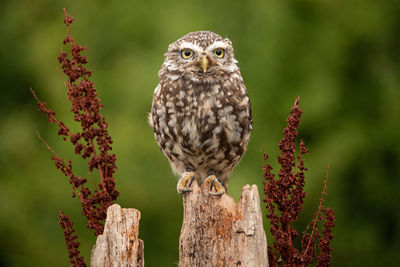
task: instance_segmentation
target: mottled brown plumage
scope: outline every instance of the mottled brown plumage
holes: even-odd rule
[[[210,194],[221,195],[227,186],[228,177],[246,150],[252,126],[251,109],[250,101],[236,60],[234,59],[233,48],[230,40],[208,31],[201,31],[188,34],[170,45],[165,56],[165,60],[159,72],[160,81],[154,92],[154,97],[149,121],[154,131],[155,138],[164,155],[169,159],[172,169],[181,177],[178,183],[178,193],[190,191],[190,186],[194,177],[200,185],[205,181],[211,184]]]

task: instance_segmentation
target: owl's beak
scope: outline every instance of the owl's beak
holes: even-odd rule
[[[202,69],[203,67],[203,72],[206,73],[208,66],[209,62],[206,55],[203,55],[201,63]]]

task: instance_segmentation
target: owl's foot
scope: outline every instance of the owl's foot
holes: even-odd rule
[[[210,185],[210,190],[209,194],[213,195],[214,196],[219,196],[225,193],[225,189],[224,187],[215,175],[209,175],[204,181],[204,183],[209,183]],[[215,192],[213,192],[213,188],[215,188]]]
[[[177,186],[177,190],[179,194],[181,194],[192,191],[192,190],[190,187],[195,177],[195,172],[185,172],[179,180]]]

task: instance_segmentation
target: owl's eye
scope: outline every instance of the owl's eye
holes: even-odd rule
[[[183,49],[181,52],[182,57],[185,59],[191,58],[193,55],[193,51],[190,49]]]
[[[223,58],[224,56],[224,49],[217,49],[213,51],[215,52],[214,53],[217,58]]]

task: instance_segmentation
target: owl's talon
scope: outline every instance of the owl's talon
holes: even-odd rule
[[[190,188],[193,182],[195,177],[195,173],[193,172],[185,172],[179,180],[177,186],[177,190],[179,194],[187,193],[192,191],[192,189]]]
[[[194,173],[191,177],[188,187],[192,187],[191,186],[194,180]],[[192,191],[192,189],[188,189],[191,191]]]
[[[214,181],[216,180],[213,179],[211,180],[210,181],[210,194],[212,190],[214,185]]]
[[[209,194],[215,196],[219,196],[225,193],[225,191],[224,187],[215,175],[211,175],[207,177],[204,182],[206,183],[210,183],[210,190]],[[211,191],[214,189],[212,188],[215,188],[215,192]]]
[[[182,189],[180,193],[179,191],[179,194],[188,193],[186,192],[190,192],[193,190],[189,188],[190,189]]]

